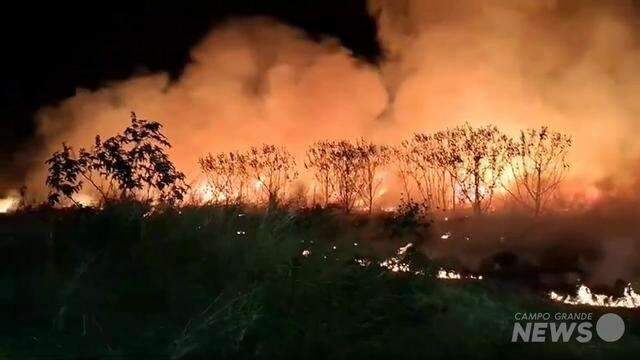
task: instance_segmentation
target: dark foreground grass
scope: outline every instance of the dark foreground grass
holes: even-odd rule
[[[130,204],[109,207],[101,211],[81,210],[40,211],[0,218],[2,269],[0,280],[1,314],[0,359],[52,358],[69,359],[107,359],[120,358],[151,359],[291,358],[310,359],[494,358],[616,358],[638,354],[640,341],[634,314],[630,314],[628,332],[620,342],[609,344],[594,340],[588,344],[514,344],[510,342],[515,312],[562,310],[531,291],[511,283],[438,281],[431,277],[387,272],[375,265],[377,260],[392,256],[400,245],[424,241],[429,230],[397,219],[347,217],[330,212],[310,211],[296,214],[274,211],[268,214],[234,208],[188,208],[144,216],[145,208]],[[414,268],[424,268],[428,274],[436,266],[417,253],[411,255]],[[363,267],[353,261],[357,258],[373,259],[373,266]]]

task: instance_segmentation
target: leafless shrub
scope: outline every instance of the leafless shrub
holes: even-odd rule
[[[222,203],[226,205],[234,204],[238,204],[242,202],[247,191],[248,176],[247,169],[247,159],[246,155],[236,152],[229,152],[213,155],[209,154],[199,160],[200,168],[206,176],[208,185],[213,195],[211,201]]]
[[[359,166],[359,173],[361,184],[358,188],[360,198],[368,209],[370,215],[373,209],[373,203],[377,196],[383,181],[381,174],[381,170],[390,163],[391,155],[391,151],[387,146],[374,144],[361,139],[357,142],[356,147]]]
[[[295,159],[285,148],[266,144],[259,147],[251,147],[249,151],[245,154],[247,173],[250,179],[254,180],[259,194],[261,193],[266,199],[270,207],[278,205],[285,196],[287,188],[298,176]]]
[[[336,186],[334,180],[332,168],[332,159],[331,154],[333,143],[326,141],[320,141],[322,142],[317,142],[308,148],[306,154],[305,169],[310,170],[312,173],[315,181],[320,189],[322,200],[322,205],[326,207],[333,198],[334,192]],[[314,196],[315,194],[315,188],[314,189]]]
[[[444,163],[443,156],[446,152],[446,143],[431,135],[421,134],[415,134],[413,138],[402,142],[400,147],[395,150],[395,156],[399,171],[399,175],[405,188],[405,192],[409,197],[411,188],[415,188],[422,201],[430,207],[446,211],[450,208],[456,209],[455,184]]]
[[[352,210],[357,200],[361,185],[360,176],[360,169],[359,152],[355,145],[347,141],[336,141],[330,143],[330,159],[332,176],[334,180],[336,196],[337,201],[341,208],[348,212]]]
[[[510,153],[511,142],[509,138],[499,131],[497,127],[491,125],[477,128],[465,123],[465,125],[435,133],[433,137],[439,144],[438,154],[436,158],[440,166],[446,170],[453,180],[460,199],[472,205],[474,213],[481,214],[490,208],[496,188],[501,184],[501,179],[506,167],[510,163],[511,151]]]
[[[546,126],[539,129],[529,129],[521,132],[519,137],[510,144],[511,158],[510,166],[513,182],[505,186],[506,191],[520,204],[531,211],[537,216],[543,211],[545,205],[555,192],[563,179],[569,167],[566,158],[572,144],[571,137],[557,132],[551,132]]]

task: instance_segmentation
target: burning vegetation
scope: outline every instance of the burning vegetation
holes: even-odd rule
[[[98,203],[117,199],[125,200],[129,198],[149,202],[163,202],[174,203],[182,201],[186,190],[185,175],[177,170],[166,154],[165,149],[171,146],[161,131],[161,123],[139,119],[132,112],[130,125],[122,133],[103,141],[96,135],[94,146],[88,150],[81,148],[76,156],[72,148],[63,143],[61,151],[57,151],[45,162],[48,167],[48,175],[46,183],[50,190],[48,201],[52,204],[60,204],[65,198],[77,206],[82,204],[73,197],[82,192],[91,197],[99,196]]]
[[[402,226],[424,224],[434,216],[445,219],[438,226],[444,227],[440,240],[419,250],[434,256],[453,256],[471,264],[462,272],[440,268],[427,271],[437,279],[483,280],[484,275],[476,275],[469,268],[492,273],[495,269],[479,266],[478,261],[486,263],[491,255],[484,228],[489,213],[502,217],[515,207],[527,218],[559,217],[563,213],[550,209],[550,203],[559,201],[558,191],[569,168],[568,158],[572,137],[546,128],[522,130],[517,138],[511,138],[494,126],[474,127],[467,124],[429,134],[417,133],[397,146],[379,145],[364,139],[316,142],[308,147],[304,161],[300,162],[283,146],[265,144],[235,151],[203,155],[198,162],[206,181],[188,185],[186,176],[175,167],[166,152],[171,147],[158,122],[141,119],[132,113],[131,124],[122,133],[103,141],[98,137],[90,150],[80,149],[77,155],[66,143],[46,162],[48,169],[49,204],[103,207],[110,202],[137,201],[151,206],[149,211],[164,211],[165,207],[215,206],[297,211],[340,209],[345,215],[390,216]],[[575,299],[551,293],[551,299],[565,303],[610,306],[617,304],[634,304],[634,293],[629,287],[621,301],[598,294],[588,301],[589,289],[583,286]],[[405,252],[415,245],[411,243],[378,264],[392,272],[425,274],[425,268],[414,269]],[[398,204],[383,209],[384,196],[392,186],[400,186],[402,195]],[[492,235],[500,240],[496,244],[503,252],[520,251],[505,242],[509,228],[504,226]],[[457,223],[470,215],[481,222],[466,230]],[[579,258],[559,267],[557,271],[570,273],[573,266],[580,267]],[[25,200],[13,200],[6,210],[27,207]],[[527,249],[522,255],[537,257],[535,263],[545,259]],[[498,274],[512,272],[497,261]],[[472,246],[481,246],[464,255],[456,252]],[[534,273],[547,271],[539,264],[534,264]],[[372,264],[370,259],[358,259],[361,266]],[[311,248],[303,251],[305,258],[311,254]],[[526,236],[515,241],[527,242]],[[245,229],[236,233],[246,235]]]
[[[640,308],[640,296],[633,288],[640,279],[640,253],[637,126],[640,44],[625,6],[602,5],[599,12],[589,11],[591,5],[561,5],[554,1],[467,1],[369,0],[368,9],[376,22],[384,57],[366,63],[335,41],[311,39],[302,31],[266,18],[235,19],[220,25],[191,52],[191,61],[174,80],[166,74],[145,74],[91,91],[81,89],[74,97],[38,111],[38,138],[43,144],[24,153],[29,174],[0,196],[0,220],[6,278],[0,284],[15,304],[17,317],[35,316],[44,329],[38,339],[77,331],[84,342],[78,358],[98,349],[106,357],[136,352],[141,337],[153,339],[172,358],[266,358],[291,357],[312,358],[377,357],[398,358],[426,336],[438,346],[414,349],[426,359],[437,348],[445,358],[502,350],[502,333],[488,341],[482,336],[459,348],[459,339],[486,333],[486,328],[504,332],[504,320],[522,308],[582,306]],[[44,351],[67,355],[77,350],[70,342],[36,342]],[[154,325],[151,331],[131,316],[141,314]],[[600,354],[622,349],[593,347]],[[631,333],[628,341],[637,346],[640,338]],[[583,355],[566,348],[568,359]],[[130,340],[111,336],[131,332]],[[371,334],[380,334],[373,350]],[[328,349],[327,343],[350,352]]]
[[[251,203],[273,207],[294,200],[301,206],[336,206],[349,213],[355,209],[371,213],[380,211],[379,203],[392,186],[401,184],[401,201],[418,201],[424,208],[447,213],[468,209],[477,215],[495,210],[495,198],[500,196],[503,203],[511,201],[535,215],[540,215],[554,198],[568,166],[566,159],[571,143],[569,136],[554,132],[545,127],[523,131],[517,140],[511,139],[494,126],[475,128],[468,124],[430,134],[416,134],[396,148],[375,144],[362,139],[352,142],[346,140],[317,142],[307,149],[304,166],[298,166],[295,158],[285,147],[273,145],[252,146],[246,151],[236,151],[204,155],[198,162],[206,180],[192,187],[188,186],[186,176],[175,167],[166,152],[170,145],[158,122],[138,119],[133,113],[130,126],[122,133],[103,141],[97,136],[93,147],[88,150],[81,148],[76,156],[73,148],[65,144],[46,161],[49,171],[46,183],[50,190],[49,199],[50,204],[82,204],[76,197],[83,197],[86,202],[99,204],[109,200],[129,198],[153,203],[241,205]]]
[[[575,296],[568,295],[564,296],[558,294],[554,292],[549,292],[549,298],[555,301],[572,305],[581,305],[607,307],[613,307],[636,308],[640,307],[640,294],[636,293],[629,283],[624,289],[623,295],[621,297],[617,297],[601,294],[594,294],[586,285],[580,285]]]
[[[49,205],[105,208],[110,203],[129,201],[139,202],[149,208],[145,214],[195,206],[209,206],[265,209],[269,212],[284,208],[294,212],[339,210],[347,216],[390,217],[394,226],[415,228],[435,217],[445,219],[437,224],[444,229],[435,243],[432,236],[420,250],[433,258],[451,256],[461,259],[464,271],[416,268],[406,259],[408,250],[414,246],[412,242],[398,250],[397,254],[379,262],[380,267],[399,273],[426,274],[444,280],[482,280],[484,276],[475,271],[516,275],[519,270],[504,268],[496,248],[520,261],[533,256],[532,270],[522,270],[543,276],[544,266],[535,262],[545,261],[535,248],[524,250],[522,259],[508,251],[523,252],[505,241],[510,225],[484,234],[488,222],[504,216],[515,207],[524,219],[536,219],[542,224],[544,217],[559,217],[563,213],[549,207],[551,203],[559,201],[559,189],[569,168],[567,159],[572,143],[571,137],[545,128],[522,130],[517,138],[511,138],[494,126],[473,127],[469,123],[430,134],[417,133],[397,146],[375,144],[364,139],[316,142],[308,147],[304,161],[300,161],[283,146],[265,144],[242,150],[203,155],[198,162],[205,181],[189,184],[186,175],[178,170],[167,153],[170,145],[160,123],[139,118],[132,112],[130,125],[121,133],[103,141],[98,135],[91,149],[81,148],[77,153],[66,143],[46,161],[48,172],[46,183],[50,190]],[[551,291],[550,299],[568,304],[635,307],[636,295],[629,287],[621,299],[592,294],[584,285],[576,298],[562,297]],[[390,201],[383,196],[394,186],[401,186],[400,202],[384,209],[382,204]],[[29,209],[24,197],[7,203],[4,211]],[[576,258],[553,271],[569,273],[584,259]],[[500,240],[492,251],[487,237],[489,233]],[[468,223],[470,214],[477,223],[466,230],[461,222]],[[373,261],[361,257],[356,263],[365,267]],[[408,238],[422,241],[421,229]],[[479,247],[466,254],[459,253],[464,247]],[[302,256],[310,257],[311,249],[305,249]],[[235,233],[245,236],[247,232],[242,228]],[[486,266],[495,260],[494,268]],[[528,242],[525,235],[519,241]]]

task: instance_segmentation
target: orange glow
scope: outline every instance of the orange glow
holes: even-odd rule
[[[15,210],[19,202],[19,199],[15,197],[6,197],[8,198],[4,198],[0,199],[0,213],[8,213]]]
[[[191,52],[191,59],[178,79],[172,81],[166,73],[147,74],[117,81],[95,90],[79,89],[74,96],[37,112],[38,134],[46,141],[33,160],[36,165],[27,176],[28,188],[41,197],[45,197],[43,160],[64,141],[76,147],[88,146],[97,133],[106,138],[126,126],[130,110],[162,123],[173,146],[169,155],[192,181],[198,177],[197,159],[208,152],[239,150],[264,143],[283,145],[297,158],[301,175],[297,185],[305,185],[309,198],[314,188],[302,165],[306,148],[315,141],[364,138],[376,143],[395,145],[415,132],[429,133],[468,122],[474,125],[494,124],[512,137],[521,129],[545,125],[574,137],[575,142],[568,161],[572,164],[562,194],[574,194],[576,201],[591,203],[602,198],[594,183],[626,169],[640,155],[640,147],[636,141],[640,70],[633,21],[619,8],[602,4],[599,12],[584,11],[568,12],[554,1],[476,2],[407,1],[369,0],[369,6],[378,26],[378,39],[387,56],[376,62],[364,62],[335,40],[316,41],[306,36],[303,31],[265,18],[234,19],[212,30]],[[381,178],[378,207],[394,206],[402,190],[391,166]],[[216,195],[197,188],[204,201],[216,199]],[[497,196],[506,195],[503,189],[496,188]]]
[[[640,307],[640,294],[636,293],[629,283],[624,290],[623,296],[619,297],[608,296],[601,294],[594,294],[587,286],[582,285],[578,288],[576,296],[566,295],[565,297],[554,292],[549,292],[549,297],[551,300],[571,305],[583,305],[605,307],[613,307],[636,308]]]

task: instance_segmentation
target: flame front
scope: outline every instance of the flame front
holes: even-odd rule
[[[553,291],[549,293],[549,297],[551,300],[571,305],[581,305],[605,307],[613,307],[636,308],[640,307],[640,294],[636,293],[629,283],[625,288],[622,296],[617,298],[601,294],[595,294],[585,285],[581,285],[578,289],[576,296],[572,296],[568,295],[564,296],[558,294]]]

